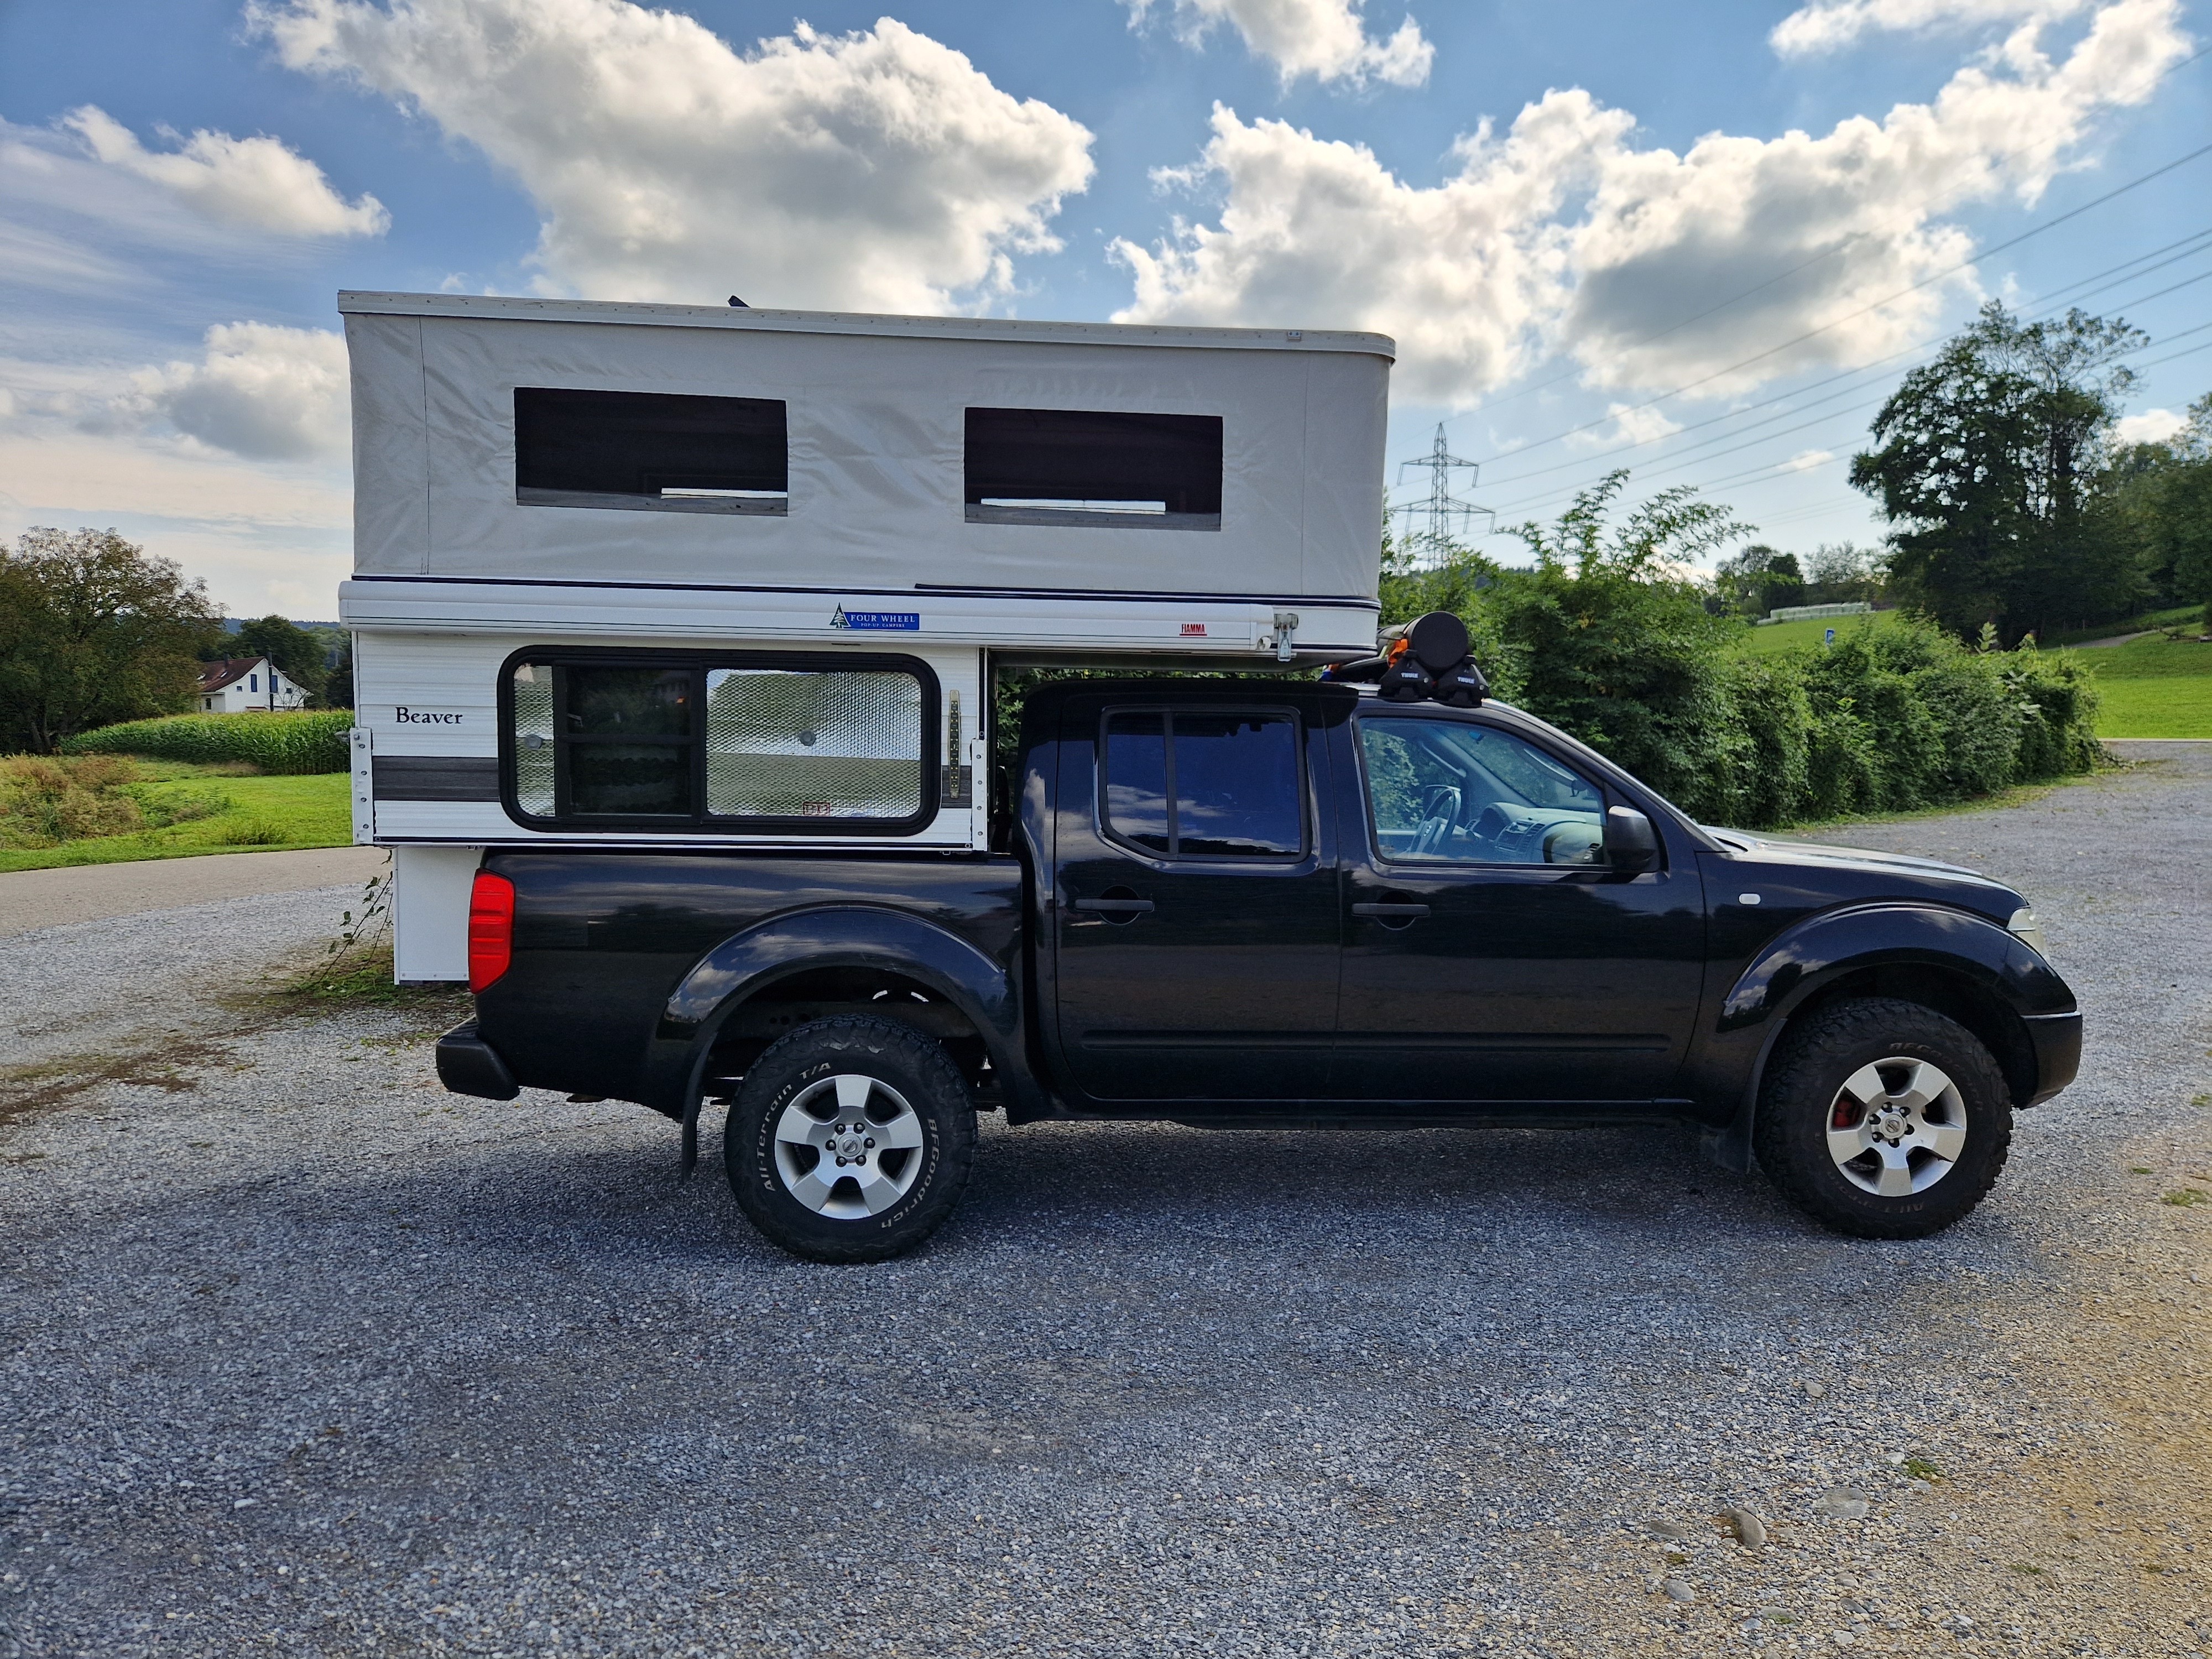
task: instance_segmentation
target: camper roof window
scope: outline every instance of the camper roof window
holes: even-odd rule
[[[1218,416],[970,407],[965,419],[965,517],[969,522],[1218,531],[1221,526],[1224,421]]]
[[[516,500],[520,505],[783,516],[788,509],[786,406],[782,400],[518,386],[514,389]]]

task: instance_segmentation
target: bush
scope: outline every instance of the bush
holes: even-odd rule
[[[1869,621],[1843,632],[1833,644],[1757,657],[1735,648],[1741,626],[1706,614],[1698,589],[1682,574],[1691,558],[1737,530],[1725,514],[1677,490],[1662,493],[1610,525],[1606,513],[1623,479],[1619,474],[1583,495],[1557,525],[1520,529],[1537,558],[1534,569],[1510,571],[1468,555],[1421,571],[1386,561],[1384,621],[1396,623],[1431,607],[1467,615],[1477,655],[1498,696],[1585,740],[1702,821],[1761,828],[1863,811],[1895,811],[1937,805],[2093,768],[2099,759],[2093,682],[2071,653],[1970,648],[1927,623],[1905,618],[1879,630]]]
[[[196,714],[139,721],[104,727],[64,741],[64,753],[130,755],[202,763],[247,763],[266,774],[289,775],[343,772],[351,766],[348,732],[355,721],[351,710]]]
[[[52,847],[66,840],[132,832],[147,826],[139,804],[127,787],[137,780],[137,770],[126,760],[101,757],[74,761],[21,755],[0,761],[0,846],[25,848]]]
[[[180,821],[206,817],[228,806],[228,798],[146,788],[130,760],[105,755],[75,758],[21,756],[0,758],[0,848],[29,849],[52,848],[67,842],[159,829]]]

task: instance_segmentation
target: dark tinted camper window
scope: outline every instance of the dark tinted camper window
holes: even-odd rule
[[[527,505],[726,514],[781,515],[788,510],[786,407],[781,400],[517,386],[514,392],[517,501]]]
[[[568,826],[618,823],[641,828],[804,829],[903,832],[925,823],[934,809],[928,794],[936,690],[922,668],[879,659],[846,665],[757,658],[583,659],[550,654],[514,662],[507,682],[512,805],[525,819]]]
[[[1222,508],[1223,421],[1218,416],[969,407],[966,412],[964,477],[968,521],[1218,530]]]

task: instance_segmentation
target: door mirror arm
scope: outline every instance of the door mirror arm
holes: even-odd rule
[[[1607,861],[1615,871],[1631,873],[1652,869],[1658,863],[1659,848],[1656,828],[1647,815],[1632,807],[1615,805],[1607,809],[1604,818],[1603,847]]]

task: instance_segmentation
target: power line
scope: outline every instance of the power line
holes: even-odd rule
[[[2208,143],[2008,239],[1978,248],[1961,261],[1769,349],[1711,372],[1635,405],[1610,411],[1607,416],[1533,441],[1511,453],[1517,453],[1601,426],[1623,415],[1638,412],[1785,351],[1966,269],[1982,259],[2051,230],[2185,165],[2212,153],[2212,143]]]
[[[1729,411],[1673,432],[1624,444],[1595,456],[1579,458],[1510,477],[1499,482],[1510,483],[1554,472],[1583,468],[1597,459],[1656,444],[1668,442],[1683,432],[1735,419],[1755,410],[1791,401],[1807,392],[1880,369],[1900,358],[1918,351],[1930,341],[1918,343],[1857,369],[1844,371],[1810,384],[1741,410]],[[1846,387],[1825,398],[1799,404],[1796,408],[1782,410],[1764,419],[1737,428],[1735,432],[1717,434],[1691,446],[1654,471],[1647,471],[1644,476],[1663,476],[1668,472],[1677,469],[1677,464],[1683,455],[1719,442],[1771,426],[1776,422],[1835,398],[1847,396],[1864,387]],[[2038,296],[2039,301],[2053,295],[2065,295],[2085,285],[2096,283],[2113,271],[2124,270],[2130,265],[2142,265],[2144,260],[2154,258],[2184,242],[2198,241],[2212,235],[2212,229],[2207,229],[2154,250],[2145,254],[2136,256],[2051,291],[2050,295]],[[1733,453],[1741,449],[1815,425],[1871,405],[1862,403],[1843,410],[1837,410],[1796,427],[1784,428],[1778,432],[1769,432],[1730,449],[1720,451],[1719,454]],[[1564,491],[1555,489],[1543,490],[1499,508],[1499,514],[1512,514],[1553,500],[1561,499],[1572,493],[1571,488]],[[2208,270],[2144,295],[2140,295],[2124,303],[2130,308],[2144,304],[2212,276],[2212,270]],[[2166,259],[2136,270],[2103,286],[2110,287],[2136,279],[2164,266],[2175,263],[2177,259]],[[2062,307],[2052,302],[2027,312],[2024,319],[2034,321],[2052,314]],[[2183,253],[2175,258],[2191,257],[2190,253]],[[1704,459],[1717,459],[1717,455],[1708,455]],[[2201,248],[2191,250],[2191,253],[2204,251]],[[2179,337],[2167,335],[2168,339]],[[2091,291],[2103,291],[2098,288]]]
[[[1842,456],[1832,456],[1804,467],[1795,467],[1788,471],[1779,471],[1797,459],[1793,456],[1786,460],[1770,460],[1765,467],[1751,467],[1740,473],[1731,473],[1726,477],[1709,477],[1698,489],[1729,489],[1759,478],[1761,473],[1771,473],[1771,477],[1766,477],[1759,483],[1781,483],[1784,477],[1791,477],[1802,471],[1812,471],[1813,467],[1827,467],[1828,463],[1844,459]],[[2169,334],[2163,339],[2139,348],[2144,353],[2176,341],[2183,341],[2192,334],[2203,334],[2212,323],[2200,323],[2193,327],[2186,327],[2177,334]],[[2212,341],[2204,341],[2199,345],[2191,345],[2179,352],[2172,352],[2160,358],[2152,358],[2152,362],[2142,362],[2136,368],[2151,368],[2156,362],[2170,362],[2182,356],[2192,356],[2198,352],[2212,352]],[[1832,420],[1845,414],[1855,414],[1851,410],[1838,410],[1819,420],[1811,420],[1804,425],[1820,425],[1820,420]],[[1518,511],[1515,507],[1510,507],[1504,511]],[[1705,460],[1714,460],[1714,456],[1708,456]],[[1802,431],[1802,426],[1793,431]],[[1824,507],[1817,511],[1828,511]],[[1773,434],[1778,437],[1786,434]]]
[[[1746,414],[1802,398],[1806,393],[1860,375],[1871,374],[1898,360],[1911,356],[1942,337],[1936,336],[1915,343],[1869,363],[1835,372],[1820,379],[1741,407],[1724,411],[1665,433],[1620,444],[1590,455],[1577,457],[1546,466],[1511,474],[1492,482],[1500,485],[1510,484],[1550,473],[1581,468],[1597,459],[1668,441],[1680,434],[1737,419]],[[2208,227],[2185,237],[2107,267],[2038,297],[2039,301],[2051,300],[2107,276],[2186,244],[2212,239],[2212,227]],[[2160,267],[2154,265],[2106,285],[2113,286]],[[1792,410],[1785,410],[1773,418],[1783,418]],[[1517,455],[1524,452],[1516,449],[1508,454]],[[2188,258],[2191,253],[2185,252],[2176,258]],[[2075,295],[2075,299],[2088,297],[2085,295]],[[2093,289],[2090,292],[2102,292],[2103,289]],[[2033,316],[2050,314],[2047,311]]]
[[[2212,349],[2212,342],[2206,342],[2176,353],[2136,366],[2138,369],[2146,369],[2208,349]]]

